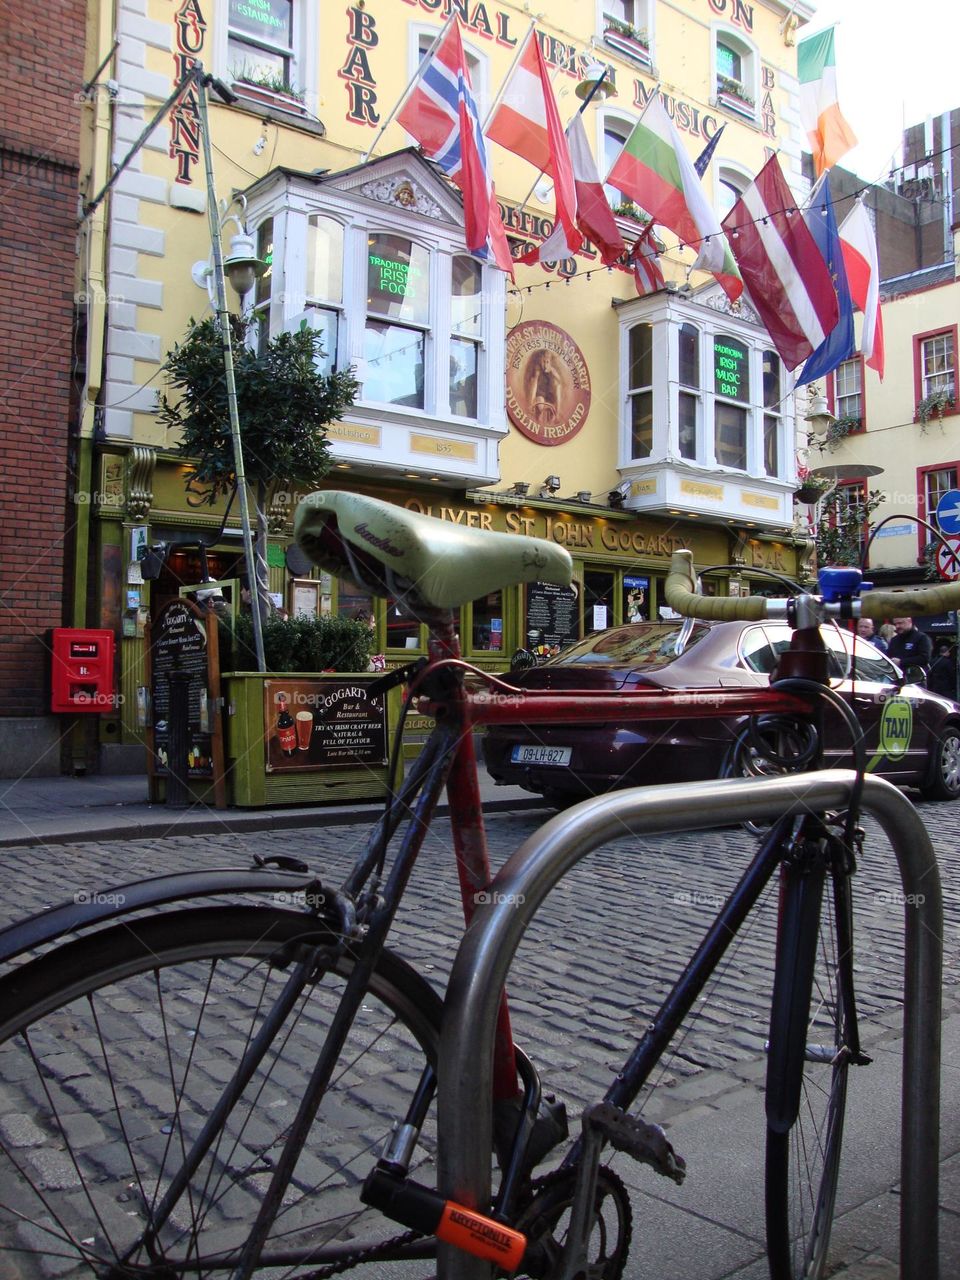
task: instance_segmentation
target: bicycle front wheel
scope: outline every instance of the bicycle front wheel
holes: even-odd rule
[[[0,1272],[17,1280],[156,1280],[231,1276],[353,965],[349,957],[334,957],[329,929],[310,915],[270,908],[224,907],[177,911],[124,924],[64,946],[18,969],[0,982],[0,1075],[4,1104],[0,1140]],[[368,1251],[366,1260],[424,1255],[425,1245],[395,1241],[399,1229],[359,1203],[359,1189],[397,1118],[402,1120],[426,1064],[436,1063],[441,1000],[422,978],[390,952],[381,954],[272,1227],[256,1275],[294,1277],[335,1262],[347,1268]],[[164,1206],[165,1197],[210,1116],[268,1018],[297,961],[309,956],[317,963],[276,1032],[264,1037],[265,1051],[174,1203]],[[431,1110],[411,1168],[433,1161],[435,1126]]]
[[[766,1210],[768,1253],[772,1280],[820,1280],[825,1271],[836,1198],[851,1053],[847,1009],[852,1000],[849,878],[844,874],[824,877],[824,870],[801,872],[789,867],[784,874],[777,953],[777,971],[771,1017],[767,1081]]]

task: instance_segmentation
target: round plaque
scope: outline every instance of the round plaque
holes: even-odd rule
[[[540,445],[553,446],[562,444],[577,434],[586,423],[591,401],[591,386],[589,370],[580,348],[567,332],[546,321],[529,321],[518,324],[509,334],[506,345],[507,365],[506,403],[510,420],[526,436]]]

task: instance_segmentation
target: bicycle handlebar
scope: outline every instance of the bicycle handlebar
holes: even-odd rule
[[[701,595],[697,590],[697,581],[691,552],[687,550],[674,551],[665,587],[667,604],[680,615],[715,621],[758,621],[770,616],[783,617],[786,612],[786,600],[757,596],[735,597],[710,597]],[[857,599],[834,605],[819,604],[824,616],[833,614],[851,617],[863,616],[877,620],[887,617],[930,616],[960,609],[960,581],[919,588],[910,588],[893,591],[868,591]],[[806,596],[797,598],[818,601],[819,597]]]

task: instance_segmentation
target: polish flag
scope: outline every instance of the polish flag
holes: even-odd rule
[[[626,248],[605,195],[586,135],[582,115],[578,112],[567,127],[566,134],[574,174],[576,198],[576,221],[580,231],[598,248],[605,265],[613,265],[621,256]],[[522,257],[520,261],[526,264],[542,261],[551,262],[570,256],[576,252],[576,247],[568,240],[565,228],[558,222],[552,235],[539,246]]]
[[[839,229],[843,260],[852,299],[863,313],[861,349],[866,364],[875,369],[882,381],[884,369],[884,346],[882,318],[879,295],[879,269],[875,236],[868,213],[862,201],[858,201]]]
[[[573,168],[563,128],[539,42],[532,26],[521,53],[486,130],[486,136],[553,177],[556,203],[556,222],[564,228],[570,253],[578,250],[583,240],[576,226],[577,200]]]

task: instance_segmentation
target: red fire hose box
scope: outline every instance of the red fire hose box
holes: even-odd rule
[[[52,634],[51,711],[56,712],[79,713],[100,713],[114,710],[115,704],[114,669],[114,632],[104,629],[54,628]]]

